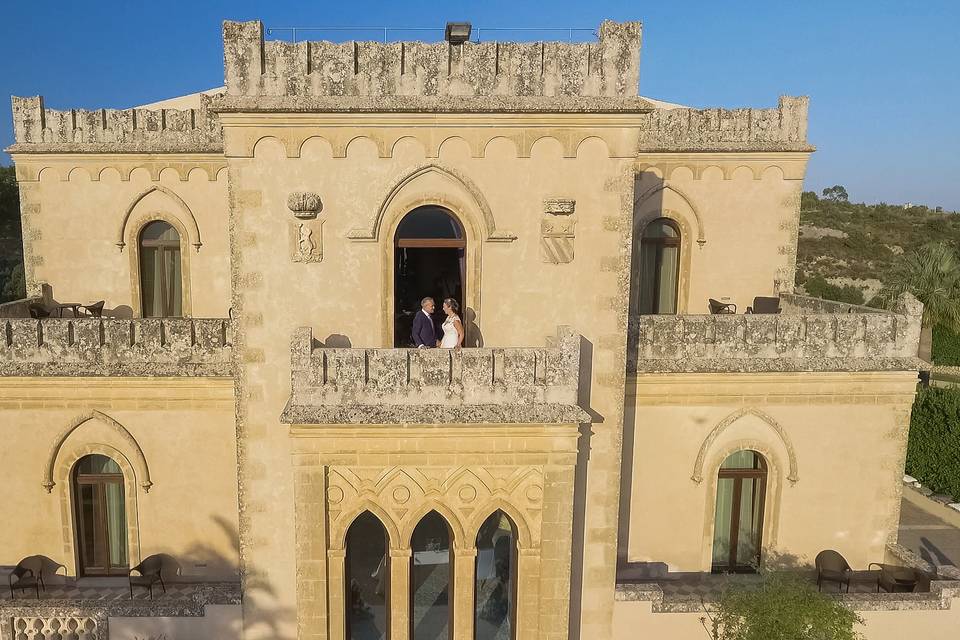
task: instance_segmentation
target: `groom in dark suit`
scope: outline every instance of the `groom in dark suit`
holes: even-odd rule
[[[429,297],[425,297],[421,302],[421,311],[416,314],[413,321],[412,334],[412,338],[414,343],[417,348],[437,348],[436,330],[431,313],[432,314],[435,308],[435,303],[433,299]]]

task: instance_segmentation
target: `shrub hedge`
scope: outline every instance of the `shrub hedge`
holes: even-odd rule
[[[938,325],[934,327],[933,332],[932,352],[934,364],[952,366],[960,366],[960,336],[946,328]]]
[[[815,297],[841,302],[858,305],[862,305],[865,303],[863,292],[860,288],[852,285],[839,286],[829,283],[821,276],[817,275],[803,282],[803,286],[808,295]]]
[[[948,494],[960,500],[960,390],[951,388],[931,388],[919,389],[912,413],[906,464],[906,472],[919,480],[935,492]]]

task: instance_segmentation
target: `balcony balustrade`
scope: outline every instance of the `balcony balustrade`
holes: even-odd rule
[[[649,315],[631,319],[628,364],[629,371],[635,373],[815,371],[855,371],[916,370],[923,367],[917,353],[923,307],[909,294],[902,298],[894,312],[788,294],[781,297],[782,312],[777,314]]]
[[[300,328],[292,337],[292,394],[281,421],[292,424],[373,424],[552,423],[573,424],[589,422],[589,415],[578,405],[581,337],[565,329],[560,331],[555,346],[539,348],[468,348],[459,350],[437,349],[354,349],[326,348],[316,345],[310,328]]]
[[[0,318],[0,376],[232,376],[231,321],[226,319],[168,318],[164,319],[60,318],[35,319],[19,318]]]

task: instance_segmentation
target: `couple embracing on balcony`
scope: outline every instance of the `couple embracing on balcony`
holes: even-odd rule
[[[438,339],[436,329],[432,315],[435,309],[435,303],[432,297],[424,297],[421,302],[421,311],[415,315],[412,330],[412,339],[417,348],[449,348],[458,349],[462,347],[464,336],[464,326],[458,314],[459,308],[458,302],[452,298],[444,299],[442,307],[446,317],[442,325],[442,338]]]

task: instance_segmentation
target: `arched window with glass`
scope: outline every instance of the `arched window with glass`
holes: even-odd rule
[[[753,450],[739,450],[726,457],[719,470],[718,476],[715,514],[712,568],[716,572],[755,572],[760,564],[767,472],[767,465],[763,456]]]
[[[346,541],[345,576],[346,636],[347,640],[386,640],[389,636],[389,593],[390,575],[389,538],[385,528],[378,518],[366,510],[356,518],[347,532]]]
[[[639,314],[677,314],[680,267],[681,235],[676,223],[667,218],[659,218],[649,223],[644,229],[640,242],[639,278],[640,282],[639,301]]]
[[[516,600],[518,553],[516,529],[510,518],[502,510],[497,510],[486,519],[479,529],[476,541],[477,554],[475,568],[475,616],[474,627],[476,640],[511,640],[515,639],[516,617]]]
[[[78,461],[73,472],[73,483],[75,526],[78,542],[79,576],[126,575],[128,567],[127,528],[125,502],[124,478],[121,468],[114,460],[104,455],[95,454],[85,456]]]
[[[438,512],[432,510],[421,519],[414,531],[411,540],[411,551],[410,582],[411,586],[410,607],[410,640],[448,640],[452,638],[453,580],[451,545],[452,537],[448,523]]]
[[[182,280],[180,236],[176,228],[163,220],[156,220],[144,226],[140,233],[139,242],[139,252],[142,316],[147,317],[176,317],[182,315],[183,284]]]

